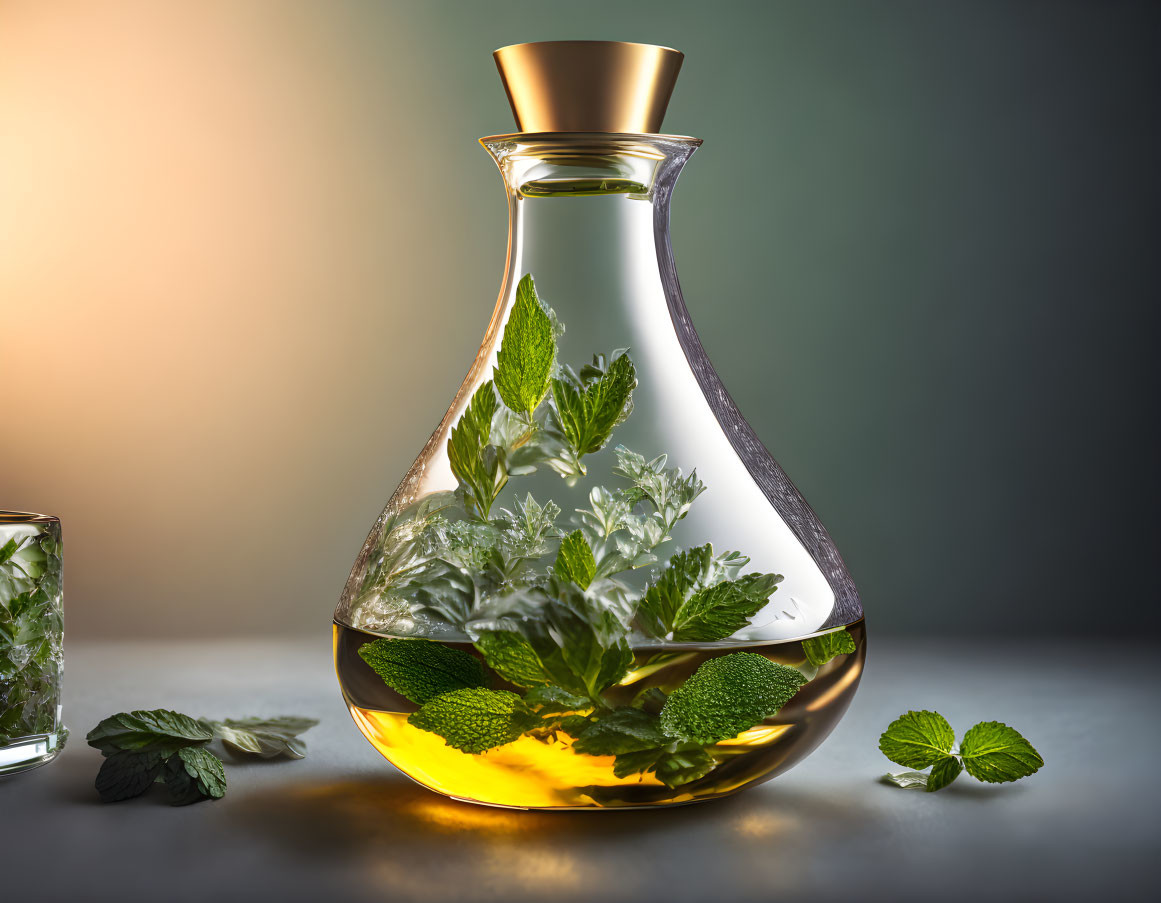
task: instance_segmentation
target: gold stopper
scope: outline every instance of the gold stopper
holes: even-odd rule
[[[684,55],[671,48],[645,44],[598,41],[551,41],[511,45],[498,49],[493,53],[520,132],[592,132],[659,133]]]

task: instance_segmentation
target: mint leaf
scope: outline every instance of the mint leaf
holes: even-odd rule
[[[640,773],[652,773],[671,789],[705,777],[717,764],[707,751],[697,748],[674,751],[660,748],[655,748],[616,755],[613,767],[614,775],[621,778]]]
[[[692,749],[667,753],[658,760],[652,770],[660,780],[670,788],[675,788],[690,783],[703,777],[715,768],[715,761],[707,751],[702,749]]]
[[[466,753],[478,754],[512,742],[540,721],[519,696],[513,692],[471,688],[451,691],[428,701],[417,711],[409,716],[408,722],[418,728],[435,733],[444,738],[447,744]]]
[[[613,358],[606,371],[599,368],[600,358],[594,360],[595,368],[585,368],[580,378],[567,369],[563,378],[551,380],[552,393],[561,429],[578,458],[598,451],[605,446],[614,428],[626,419],[632,411],[631,393],[637,385],[636,371],[627,354],[623,353]],[[595,375],[586,380],[583,375],[587,372]]]
[[[269,719],[258,718],[230,719],[220,722],[210,722],[217,738],[221,739],[224,744],[238,752],[256,755],[262,758],[274,758],[280,756],[295,759],[305,758],[306,744],[297,736],[318,724],[316,719],[283,716]]]
[[[711,744],[732,738],[776,713],[795,695],[807,679],[796,669],[773,662],[758,653],[738,652],[707,660],[680,686],[671,693],[661,713],[661,728],[670,736],[703,744]]]
[[[548,685],[534,686],[523,696],[525,704],[535,709],[541,716],[581,711],[586,711],[592,708],[592,702],[586,698],[572,694],[558,687]]]
[[[927,792],[935,792],[950,784],[956,779],[963,769],[960,759],[954,756],[947,756],[934,764],[928,777],[926,788]]]
[[[679,611],[686,603],[694,591],[705,583],[712,564],[713,556],[712,546],[707,544],[673,554],[665,570],[654,583],[648,587],[637,612],[637,620],[644,631],[656,637],[665,637],[672,631]]]
[[[562,540],[554,568],[555,573],[563,580],[575,582],[581,589],[587,589],[594,579],[596,572],[596,562],[591,549],[582,531],[576,530],[566,535]]]
[[[125,750],[148,751],[169,755],[185,747],[204,745],[213,739],[213,731],[211,727],[190,717],[170,710],[141,710],[113,715],[101,721],[86,737],[87,743],[107,756]]]
[[[502,459],[490,442],[492,420],[499,406],[492,381],[488,381],[478,388],[450,435],[447,446],[449,464],[460,485],[466,507],[482,518],[486,518],[496,497],[507,482],[508,475]]]
[[[636,708],[622,707],[598,718],[577,734],[572,748],[576,752],[589,755],[618,755],[666,746],[674,741],[662,731],[658,717]]]
[[[926,768],[950,755],[955,741],[954,731],[942,715],[928,711],[910,711],[890,724],[879,740],[879,748],[891,761],[909,768]]]
[[[487,665],[504,680],[521,687],[532,687],[549,682],[549,677],[545,672],[539,658],[525,637],[514,630],[486,630],[479,633],[474,644],[484,657]]]
[[[393,689],[414,704],[421,705],[445,692],[474,687],[486,687],[488,680],[482,663],[468,652],[425,639],[390,639],[384,638],[362,645],[358,651],[361,658]]]
[[[809,664],[817,668],[829,662],[838,655],[854,653],[857,649],[854,640],[847,630],[843,629],[838,631],[807,639],[802,641],[803,652]]]
[[[610,607],[606,592],[591,596],[573,585],[549,580],[547,587],[535,587],[497,599],[489,617],[469,626],[478,635],[493,631],[518,634],[526,643],[517,645],[509,637],[510,651],[517,648],[531,671],[531,657],[539,661],[542,677],[535,682],[551,683],[572,693],[597,700],[601,692],[621,679],[629,671],[633,657],[627,641],[627,627]],[[501,662],[492,663],[493,652],[485,648],[484,653],[492,665],[507,679],[512,680]]]
[[[711,642],[726,638],[749,623],[750,618],[761,609],[782,579],[780,575],[750,574],[736,580],[724,580],[725,575],[734,572],[749,559],[732,552],[715,559],[711,545],[707,544],[673,555],[665,571],[647,590],[637,612],[637,621],[645,632],[662,638],[670,633],[677,642]]]
[[[782,579],[781,575],[763,574],[751,574],[734,581],[724,581],[696,592],[678,612],[674,624],[673,639],[678,642],[701,642],[716,641],[728,637],[749,623],[751,618],[766,605],[768,599]]]
[[[108,755],[103,760],[95,782],[95,786],[103,802],[114,802],[132,798],[143,794],[155,781],[166,761],[166,757],[156,752],[120,751]]]
[[[880,749],[893,761],[915,769],[932,765],[930,775],[911,773],[885,776],[883,781],[907,788],[923,785],[927,791],[936,791],[950,784],[964,769],[978,780],[995,783],[1013,781],[1034,774],[1043,764],[1043,759],[1025,738],[1012,728],[1000,722],[981,722],[966,733],[958,751],[953,751],[954,731],[943,717],[933,712],[907,712],[892,723],[880,738]]]
[[[88,744],[100,750],[105,757],[94,784],[104,803],[140,796],[156,781],[165,782],[173,806],[222,797],[227,789],[224,768],[220,759],[205,747],[215,736],[235,749],[269,758],[279,755],[302,759],[306,747],[297,736],[319,723],[313,719],[289,716],[265,719],[254,718],[216,722],[195,719],[170,710],[158,709],[120,713],[102,720],[87,736]]]
[[[1000,722],[982,722],[969,729],[965,734],[960,749],[964,767],[971,776],[981,781],[995,783],[1014,781],[1033,774],[1043,766],[1043,759],[1027,740],[1014,729]]]
[[[167,788],[171,805],[182,806],[208,799],[218,799],[224,796],[226,789],[226,779],[222,761],[210,751],[203,748],[183,748],[167,760],[162,776]]]
[[[537,295],[532,277],[527,273],[517,286],[516,299],[506,325],[494,372],[496,388],[504,404],[513,411],[530,417],[548,392],[556,355],[556,344],[552,321]]]

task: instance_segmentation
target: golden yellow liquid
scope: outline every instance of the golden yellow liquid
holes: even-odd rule
[[[378,636],[335,623],[333,630],[336,671],[347,705],[358,728],[385,758],[415,781],[441,794],[466,801],[517,808],[554,809],[641,807],[681,804],[725,796],[770,779],[796,764],[822,742],[844,713],[859,683],[865,658],[865,632],[862,620],[848,627],[857,651],[830,660],[777,714],[732,739],[707,747],[716,765],[705,777],[672,789],[650,774],[615,777],[612,757],[574,753],[571,738],[561,732],[523,736],[512,743],[475,756],[448,746],[439,735],[411,726],[406,719],[417,707],[386,686],[358,654],[358,648]],[[781,664],[800,665],[806,660],[799,642],[759,644],[718,644],[701,648],[652,646],[635,651],[634,667],[622,682],[604,695],[613,705],[625,705],[646,688],[657,687],[670,693],[708,659],[733,652],[755,652]],[[475,653],[470,643],[451,642],[446,644]]]

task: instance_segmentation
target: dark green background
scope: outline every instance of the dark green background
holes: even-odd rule
[[[496,278],[501,256],[499,188],[488,161],[463,138],[509,129],[505,101],[483,52],[506,43],[553,38],[610,38],[669,44],[687,55],[664,128],[705,138],[675,192],[672,233],[685,295],[707,349],[744,413],[826,523],[858,583],[876,629],[907,632],[1105,633],[1158,627],[1157,594],[1150,564],[1156,555],[1156,388],[1159,128],[1156,7],[1119,3],[540,3],[432,4],[412,21],[440,88],[420,87],[448,113],[423,138],[446,147],[453,164],[431,192],[462,224],[460,266],[431,299],[427,314],[467,360],[488,313],[464,317],[454,299]]]
[[[1108,2],[624,2],[321,0],[110,1],[93,4],[0,3],[0,422],[0,505],[62,516],[69,636],[321,635],[368,529],[452,399],[485,331],[502,277],[508,221],[500,177],[476,138],[514,128],[490,52],[510,42],[580,38],[666,43],[687,54],[664,127],[704,139],[674,193],[673,239],[687,302],[710,355],[744,413],[827,525],[860,587],[874,633],[1094,635],[1157,630],[1157,375],[1161,126],[1158,5]]]

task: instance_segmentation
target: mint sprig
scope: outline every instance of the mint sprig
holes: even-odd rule
[[[303,758],[306,746],[297,736],[318,723],[315,719],[296,717],[215,721],[194,718],[171,710],[157,709],[117,713],[102,720],[86,737],[88,744],[101,752],[104,759],[94,784],[103,802],[121,801],[144,794],[155,781],[166,784],[171,805],[185,805],[207,799],[220,799],[226,792],[225,770],[221,759],[206,747],[216,738],[237,752],[270,758],[281,755],[291,758]]]
[[[954,729],[941,714],[929,711],[909,711],[890,724],[879,739],[879,748],[891,761],[912,769],[931,768],[930,774],[911,772],[884,775],[883,781],[906,789],[921,788],[931,793],[949,785],[965,770],[978,780],[994,783],[1015,781],[1035,773],[1044,763],[1039,753],[1018,731],[1000,722],[981,722],[967,731],[960,746],[956,749]]]

